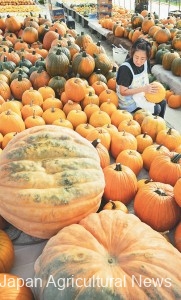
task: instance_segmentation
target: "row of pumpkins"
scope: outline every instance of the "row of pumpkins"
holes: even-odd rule
[[[106,19],[106,18],[99,21],[102,26],[110,29],[115,37],[125,38],[131,40],[129,41],[134,42],[140,37],[147,39],[152,45],[151,54],[151,59],[155,59],[155,63],[162,64],[162,57],[165,52],[159,50],[167,50],[168,53],[165,57],[163,63],[163,68],[167,70],[171,70],[174,76],[181,76],[181,60],[180,56],[181,46],[181,21],[180,17],[169,16],[165,19],[158,19],[158,16],[153,13],[149,13],[149,12],[145,10],[140,13],[132,13],[126,12],[118,18],[113,17],[113,18]]]
[[[22,299],[52,300],[52,297],[66,300],[81,299],[118,299],[123,296],[127,299],[148,299],[156,296],[171,299],[181,296],[180,283],[180,235],[181,225],[180,221],[181,189],[181,134],[176,130],[167,128],[166,123],[161,117],[153,116],[148,112],[143,110],[136,112],[134,116],[127,112],[117,109],[118,101],[115,91],[115,72],[112,62],[105,56],[105,52],[100,53],[100,46],[92,42],[90,37],[83,34],[76,38],[82,43],[70,41],[74,49],[78,46],[84,50],[68,60],[62,55],[63,51],[59,49],[51,53],[51,36],[57,37],[56,31],[50,30],[50,26],[67,26],[56,22],[48,26],[47,39],[42,39],[41,46],[37,41],[29,40],[31,36],[27,24],[24,30],[17,27],[18,21],[14,16],[10,23],[14,34],[22,31],[22,41],[24,49],[21,60],[30,64],[25,66],[3,57],[4,52],[13,54],[17,60],[16,51],[10,50],[16,43],[3,50],[0,57],[3,75],[8,79],[0,80],[1,106],[0,123],[0,141],[2,149],[0,164],[0,208],[2,228],[8,226],[7,221],[27,234],[43,239],[48,239],[46,246],[34,264],[35,276],[42,284],[33,287],[34,296],[26,284],[20,288],[22,280],[10,274],[14,260],[14,251],[12,243],[2,229],[0,232],[2,244],[0,254],[0,279],[4,288],[0,290],[1,299],[16,299],[22,295]],[[93,60],[86,50],[89,46],[94,54],[98,46],[98,55],[104,55],[92,71]],[[159,233],[174,229],[174,246]],[[150,180],[138,180],[137,177],[143,167],[149,172]],[[139,280],[140,276],[144,280],[151,279],[151,287],[140,283],[133,285],[132,276]],[[45,67],[42,58],[34,59],[34,49],[45,54]],[[164,280],[163,285],[156,291],[152,280]],[[114,276],[119,282],[105,286],[106,279]],[[129,212],[128,206],[134,198],[134,215]],[[163,98],[164,89],[161,84],[157,83],[161,87],[157,96]],[[103,279],[104,287],[100,286],[94,274]],[[62,289],[60,279],[70,280]],[[37,59],[41,66],[29,73],[31,68],[35,68]],[[17,66],[17,70],[16,79],[10,78]],[[77,283],[87,282],[93,280],[88,287]],[[121,283],[125,277],[127,282],[123,290]],[[77,57],[76,67],[72,73],[73,62]],[[29,80],[32,75],[36,74],[36,81]],[[171,284],[168,289],[166,285],[168,278]],[[10,27],[9,16],[5,22]],[[26,74],[24,66],[30,70]],[[50,275],[55,284],[50,283]],[[86,65],[80,67],[82,60]],[[17,284],[8,284],[8,280]],[[111,157],[116,161],[112,164]],[[24,58],[29,54],[30,59]],[[58,37],[59,42],[64,39]],[[54,57],[48,56],[57,53]]]

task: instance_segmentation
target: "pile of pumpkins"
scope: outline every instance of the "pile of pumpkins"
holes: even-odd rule
[[[148,295],[168,298],[181,296],[180,284],[181,218],[181,135],[177,130],[167,127],[165,120],[144,110],[139,110],[133,115],[126,111],[118,110],[118,99],[115,91],[116,77],[116,70],[113,62],[109,59],[100,43],[94,43],[88,34],[77,34],[75,30],[69,29],[64,22],[57,21],[52,23],[45,18],[27,17],[22,24],[15,16],[4,19],[4,29],[1,21],[0,90],[1,100],[0,127],[0,142],[2,151],[0,155],[0,198],[1,230],[3,245],[0,250],[0,280],[8,282],[9,277],[12,281],[15,275],[9,274],[14,263],[14,249],[4,230],[9,223],[28,234],[48,241],[42,253],[35,262],[35,278],[41,279],[42,285],[34,287],[34,295],[26,285],[19,286],[4,286],[0,295],[3,300],[8,298],[8,293],[13,295],[11,299],[17,299],[21,293],[23,299],[52,300],[52,297],[71,300],[75,299],[118,299],[124,296],[125,299],[148,299]],[[174,246],[159,232],[174,230]],[[157,97],[159,101],[167,94],[161,83],[155,82],[160,87]],[[157,292],[153,283],[154,279],[165,281]],[[105,279],[111,277],[120,280],[105,287]],[[148,171],[148,178],[139,179],[139,174],[143,168]],[[141,277],[144,281],[150,278],[152,286],[137,284]],[[90,281],[90,285],[86,287],[73,284],[76,279],[81,283]],[[58,284],[61,278],[67,280],[68,285],[62,288]],[[129,211],[129,206],[133,202],[135,215]],[[104,281],[104,288],[100,287],[97,277]],[[57,285],[48,283],[51,275]],[[123,288],[124,277],[127,282]],[[146,95],[151,102],[151,95]]]
[[[118,18],[114,16],[108,19],[105,18],[99,21],[101,25],[105,28],[110,29],[115,37],[123,38],[127,39],[134,43],[139,37],[144,38],[149,41],[152,45],[151,59],[155,59],[155,63],[162,64],[162,57],[166,50],[168,53],[165,57],[163,63],[163,68],[167,70],[171,70],[172,74],[176,76],[181,76],[181,59],[180,55],[181,51],[181,18],[179,17],[169,16],[164,19],[159,19],[157,14],[148,12],[147,10],[144,10],[140,13],[130,13],[126,12],[122,14]]]

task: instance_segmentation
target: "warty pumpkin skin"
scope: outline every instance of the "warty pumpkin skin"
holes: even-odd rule
[[[77,222],[90,213],[98,210],[105,185],[104,176],[100,164],[100,160],[97,151],[91,143],[77,133],[70,129],[54,125],[43,125],[24,130],[21,134],[17,134],[8,144],[1,155],[0,170],[0,211],[2,216],[13,225],[28,234],[34,236],[41,238],[49,238],[65,226]]]
[[[181,295],[181,288],[180,284],[181,278],[180,272],[181,266],[181,255],[177,249],[172,245],[159,233],[151,229],[151,227],[140,221],[137,217],[132,214],[127,214],[119,210],[104,210],[99,213],[92,213],[85,218],[78,224],[74,224],[64,228],[55,236],[50,239],[46,245],[42,253],[35,262],[35,278],[42,278],[42,287],[36,286],[35,291],[36,299],[43,300],[61,299],[66,300],[83,300],[87,299],[108,300],[135,300],[142,299],[146,300],[155,299],[180,299]],[[162,282],[159,288],[153,284],[157,281]],[[57,285],[54,287],[53,283],[47,283],[52,279]]]

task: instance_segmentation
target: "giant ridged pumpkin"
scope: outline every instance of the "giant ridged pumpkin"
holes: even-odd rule
[[[100,160],[97,151],[92,144],[77,133],[70,129],[52,125],[38,126],[25,130],[21,133],[16,135],[8,144],[1,155],[0,168],[0,211],[2,216],[16,227],[30,235],[41,238],[49,238],[60,230],[64,226],[77,222],[90,213],[98,210],[105,185],[103,172],[100,165]]]
[[[74,224],[66,227],[48,241],[42,253],[35,262],[35,279],[41,279],[42,285],[36,284],[35,291],[36,299],[47,300],[57,299],[70,300],[88,300],[92,299],[103,300],[130,300],[167,299],[172,300],[181,298],[181,276],[180,272],[181,266],[181,253],[159,233],[155,231],[132,214],[127,214],[119,210],[104,210],[99,213],[93,213],[85,218],[78,224]]]

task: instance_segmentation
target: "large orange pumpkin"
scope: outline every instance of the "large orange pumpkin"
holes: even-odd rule
[[[35,278],[42,278],[42,286],[38,285],[35,289],[35,294],[37,298],[42,300],[63,299],[75,300],[89,299],[114,300],[123,299],[127,300],[148,299],[181,299],[181,276],[180,272],[181,266],[181,255],[177,249],[172,245],[159,233],[153,230],[147,225],[141,222],[137,217],[132,214],[127,214],[119,210],[104,210],[99,213],[93,213],[85,218],[78,224],[71,225],[63,229],[55,236],[49,240],[45,247],[43,252],[36,261],[35,266]],[[56,286],[47,283],[52,278],[56,281]]]
[[[48,238],[57,233],[59,229],[72,223],[76,223],[91,212],[96,212],[99,208],[101,199],[104,189],[104,176],[100,164],[100,160],[97,151],[90,142],[72,130],[64,127],[53,125],[41,125],[25,130],[13,138],[8,144],[1,155],[0,168],[0,207],[1,215],[16,227],[28,234],[41,238]]]

